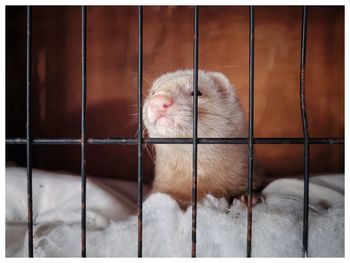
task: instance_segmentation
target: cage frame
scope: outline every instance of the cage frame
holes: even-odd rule
[[[302,252],[304,257],[308,257],[308,240],[309,188],[309,147],[313,144],[344,144],[344,138],[313,138],[309,136],[305,91],[306,53],[308,7],[302,5],[301,26],[300,61],[300,108],[303,127],[303,138],[254,138],[254,48],[255,10],[254,6],[249,6],[249,115],[248,138],[198,138],[198,64],[199,32],[199,7],[194,5],[193,24],[193,85],[194,89],[193,104],[193,138],[142,138],[142,87],[143,65],[143,6],[138,6],[138,82],[137,86],[138,104],[138,131],[137,138],[86,138],[86,100],[87,88],[86,75],[87,33],[87,6],[81,6],[81,81],[81,138],[32,138],[31,107],[32,67],[32,7],[27,5],[26,10],[26,138],[6,138],[6,145],[26,145],[27,193],[28,257],[34,257],[33,244],[33,219],[32,156],[32,145],[80,145],[81,151],[81,256],[86,258],[86,175],[85,171],[87,150],[87,145],[137,145],[138,153],[137,186],[138,196],[137,212],[138,222],[138,232],[137,253],[138,257],[142,257],[142,210],[143,194],[142,185],[143,181],[142,172],[142,153],[143,145],[150,144],[192,144],[193,148],[192,179],[192,248],[191,256],[196,258],[197,232],[197,144],[246,144],[248,148],[248,178],[247,239],[246,256],[251,258],[252,250],[251,246],[252,234],[252,194],[254,170],[254,144],[304,144],[304,180],[303,221]]]

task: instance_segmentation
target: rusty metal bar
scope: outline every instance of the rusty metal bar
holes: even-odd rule
[[[304,257],[308,257],[308,235],[309,201],[309,135],[307,115],[306,107],[305,94],[305,87],[306,53],[307,31],[307,19],[308,11],[305,5],[302,10],[301,40],[301,46],[300,69],[300,100],[301,114],[303,126],[304,142],[304,198],[303,221],[303,251]]]
[[[27,194],[28,226],[28,256],[33,258],[33,211],[32,188],[32,152],[31,141],[32,137],[31,132],[31,93],[32,71],[32,13],[31,6],[27,6],[26,13],[26,50],[26,147],[27,169]]]
[[[193,54],[193,151],[192,164],[193,170],[192,185],[192,254],[191,252],[192,257],[196,257],[196,245],[197,239],[196,241],[197,232],[196,234],[197,224],[197,155],[198,127],[198,53],[199,31],[199,25],[198,20],[199,14],[199,10],[198,6],[194,6],[194,31]]]
[[[139,5],[138,10],[138,135],[137,139],[138,153],[138,257],[142,257],[142,246],[143,238],[142,240],[143,212],[143,208],[142,204],[143,200],[143,191],[142,184],[143,180],[142,167],[142,149],[143,145],[142,132],[143,128],[142,127],[142,90],[143,68],[143,7]]]
[[[82,34],[81,59],[82,72],[81,101],[81,142],[80,140],[81,148],[81,219],[81,256],[86,258],[86,31],[86,26],[87,18],[86,7],[82,6],[81,10]]]

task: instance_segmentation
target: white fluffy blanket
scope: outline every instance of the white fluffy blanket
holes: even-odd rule
[[[80,177],[68,174],[33,169],[34,236],[34,257],[67,257],[80,256]],[[137,190],[136,183],[88,177],[87,186],[87,255],[91,257],[133,257],[137,255],[137,219],[135,215]],[[252,256],[287,257],[302,257],[302,238],[303,182],[296,179],[280,179],[272,183],[264,189],[265,202],[254,207],[253,216]],[[311,178],[310,183],[309,252],[309,256],[320,257],[344,257],[344,175],[324,175]],[[246,208],[237,200],[228,208],[227,201],[209,196],[198,205],[197,256],[208,257],[244,257],[246,249]],[[143,256],[189,257],[191,253],[191,208],[183,212],[169,195],[159,193],[150,195],[144,202],[143,223]],[[19,257],[27,255],[26,218],[26,169],[17,167],[8,167],[6,177],[6,257]],[[146,193],[149,187],[145,187]]]

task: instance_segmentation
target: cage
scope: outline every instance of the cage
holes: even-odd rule
[[[86,174],[137,181],[138,207],[138,238],[137,255],[142,256],[143,239],[142,226],[143,183],[151,183],[153,175],[153,163],[142,146],[160,143],[180,143],[193,144],[193,167],[192,240],[191,255],[196,256],[197,235],[196,168],[197,144],[234,143],[246,144],[249,149],[249,187],[247,191],[251,195],[254,159],[271,175],[288,177],[304,173],[305,192],[303,218],[303,255],[308,255],[308,190],[309,174],[323,172],[344,173],[344,7],[208,7],[17,7],[7,6],[6,13],[6,159],[27,167],[28,193],[28,255],[33,257],[33,208],[32,167],[53,170],[62,169],[81,174],[81,255],[86,257],[86,199],[89,194],[86,190]],[[150,81],[160,74],[178,68],[193,68],[195,88],[198,68],[208,68],[225,73],[235,83],[249,123],[247,138],[197,138],[196,127],[192,139],[142,138],[142,105],[143,91],[150,87]],[[252,224],[252,204],[248,205],[246,255],[251,256]],[[197,122],[196,88],[193,109],[194,128]],[[133,113],[138,113],[132,124]]]

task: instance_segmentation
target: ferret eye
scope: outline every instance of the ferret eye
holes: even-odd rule
[[[198,96],[202,96],[202,93],[198,90],[197,94]],[[194,92],[193,93],[192,91],[191,96],[194,96]]]

